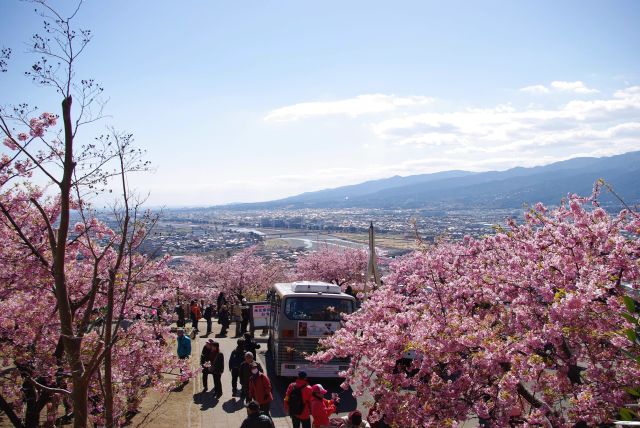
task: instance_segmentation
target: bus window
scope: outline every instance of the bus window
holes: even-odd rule
[[[354,311],[352,300],[343,299],[314,297],[290,297],[285,300],[285,315],[291,320],[329,321],[340,321],[342,318],[342,314],[349,314]]]

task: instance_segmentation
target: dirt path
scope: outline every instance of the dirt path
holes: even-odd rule
[[[193,379],[180,390],[164,394],[153,392],[143,401],[140,413],[134,417],[129,426],[137,428],[147,427],[160,428],[239,428],[246,415],[246,411],[239,398],[231,396],[231,375],[227,364],[229,355],[236,345],[234,326],[232,325],[228,337],[214,337],[213,333],[209,337],[219,342],[225,358],[225,370],[222,377],[223,395],[218,401],[211,390],[203,394],[201,375]],[[271,407],[271,412],[276,428],[291,427],[291,419],[285,415],[283,405],[283,396],[289,381],[285,379],[275,379],[270,361],[266,360],[266,337],[261,337],[258,331],[255,338],[261,345],[256,359],[265,367],[274,387],[274,400]],[[338,380],[330,381],[318,380],[330,392],[338,392],[342,398],[338,409],[341,416],[356,408],[357,403],[350,393],[340,389]],[[208,338],[204,337],[197,337],[192,342],[192,354],[191,361],[192,367],[197,368],[201,351]],[[218,335],[220,326],[214,323],[214,334]],[[206,331],[204,320],[199,326],[201,331]],[[209,388],[213,386],[213,378],[209,377]]]

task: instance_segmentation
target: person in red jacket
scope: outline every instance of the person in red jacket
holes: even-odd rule
[[[313,428],[325,428],[330,426],[329,416],[336,411],[335,403],[331,400],[325,399],[324,396],[327,392],[320,383],[312,386],[312,398],[310,403],[311,411],[311,415],[313,418]]]
[[[285,394],[284,403],[285,412],[291,416],[293,428],[311,428],[310,411],[310,403],[312,395],[312,389],[307,380],[307,375],[305,371],[300,371],[296,380],[289,385]],[[300,412],[292,413],[296,411],[291,408],[295,406],[301,408]],[[292,402],[292,406],[290,406],[290,401]],[[297,403],[293,403],[293,401],[297,401]],[[294,397],[292,400],[292,394]]]
[[[251,374],[249,381],[248,396],[250,400],[255,400],[259,405],[261,411],[269,415],[271,401],[273,400],[272,387],[270,380],[264,373],[260,371],[256,362],[251,363]]]
[[[198,322],[201,317],[201,310],[196,300],[192,300],[190,308],[190,315],[192,323],[192,327],[193,331],[198,332],[199,332],[198,326]]]

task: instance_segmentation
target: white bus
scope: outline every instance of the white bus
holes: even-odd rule
[[[349,359],[335,359],[325,364],[315,364],[305,358],[317,350],[320,338],[332,335],[341,325],[343,315],[352,313],[355,309],[355,298],[342,292],[338,285],[314,281],[300,281],[291,283],[278,283],[274,285],[270,295],[269,349],[273,357],[277,376],[294,377],[301,371],[305,371],[309,377],[336,378],[339,372],[348,369]]]

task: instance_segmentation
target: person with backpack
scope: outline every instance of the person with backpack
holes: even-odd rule
[[[252,401],[247,404],[247,417],[241,424],[240,428],[274,428],[274,424],[270,416],[260,411],[260,407],[258,403],[254,401]]]
[[[254,361],[251,366],[251,375],[249,379],[249,384],[248,395],[250,400],[258,403],[261,411],[269,415],[271,402],[273,401],[272,386],[268,377],[258,369],[258,364]]]
[[[306,372],[302,371],[298,373],[297,380],[289,385],[285,394],[284,401],[285,412],[286,412],[291,416],[292,420],[293,428],[311,428],[310,409],[310,403],[312,396],[312,389],[307,380],[307,376]]]

